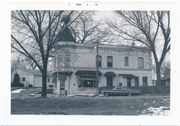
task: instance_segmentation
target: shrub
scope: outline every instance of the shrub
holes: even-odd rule
[[[46,93],[49,94],[53,94],[53,89],[47,89]]]
[[[24,87],[24,84],[22,83],[11,83],[11,87]]]
[[[29,84],[28,87],[33,87],[33,85],[31,84]]]
[[[19,83],[18,86],[19,87],[24,87],[24,84],[23,83]]]
[[[20,78],[18,73],[15,73],[14,75],[13,84],[18,85],[20,82]]]

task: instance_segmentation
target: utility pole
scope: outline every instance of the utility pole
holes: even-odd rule
[[[96,61],[96,82],[97,90],[97,94],[99,94],[99,90],[98,79],[98,65],[99,67],[98,60],[98,50],[99,46],[98,48],[99,42],[97,40],[96,44],[97,42],[97,47],[95,48],[97,48]]]

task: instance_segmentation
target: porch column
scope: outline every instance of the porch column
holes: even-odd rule
[[[57,80],[58,73],[57,73],[54,78],[54,84],[53,89],[53,93],[57,94],[57,86],[58,78]]]
[[[67,94],[70,94],[70,76],[68,74],[67,79]]]
[[[60,87],[60,83],[58,75],[59,77],[58,73],[57,76],[56,80],[57,80],[56,92],[59,96],[60,93],[60,89],[59,91]]]

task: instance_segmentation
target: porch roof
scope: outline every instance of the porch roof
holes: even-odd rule
[[[103,75],[107,77],[108,76],[115,77],[117,75],[113,72],[107,72]]]
[[[56,71],[58,72],[53,72],[55,73],[51,74],[56,76],[57,74],[62,75],[70,75],[74,72],[70,71]]]
[[[132,78],[134,78],[137,77],[132,74],[117,74],[120,76]]]
[[[96,75],[96,71],[91,71],[81,70],[77,70],[75,74],[78,75]],[[99,71],[98,70],[98,75],[102,76],[101,75],[103,74]]]

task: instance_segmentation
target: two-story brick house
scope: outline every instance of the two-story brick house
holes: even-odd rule
[[[99,82],[99,87],[106,86],[136,86],[134,85],[143,86],[148,86],[152,85],[152,80],[151,57],[151,52],[147,48],[135,46],[133,43],[132,46],[118,45],[101,45],[100,43],[99,48],[98,66]],[[75,43],[71,41],[60,41],[55,47],[58,51],[54,55],[54,72],[53,74],[55,78],[55,83],[54,92],[58,94],[64,93],[64,90],[67,90],[67,94],[82,94],[95,93],[97,92],[96,77],[96,44],[81,44]]]

